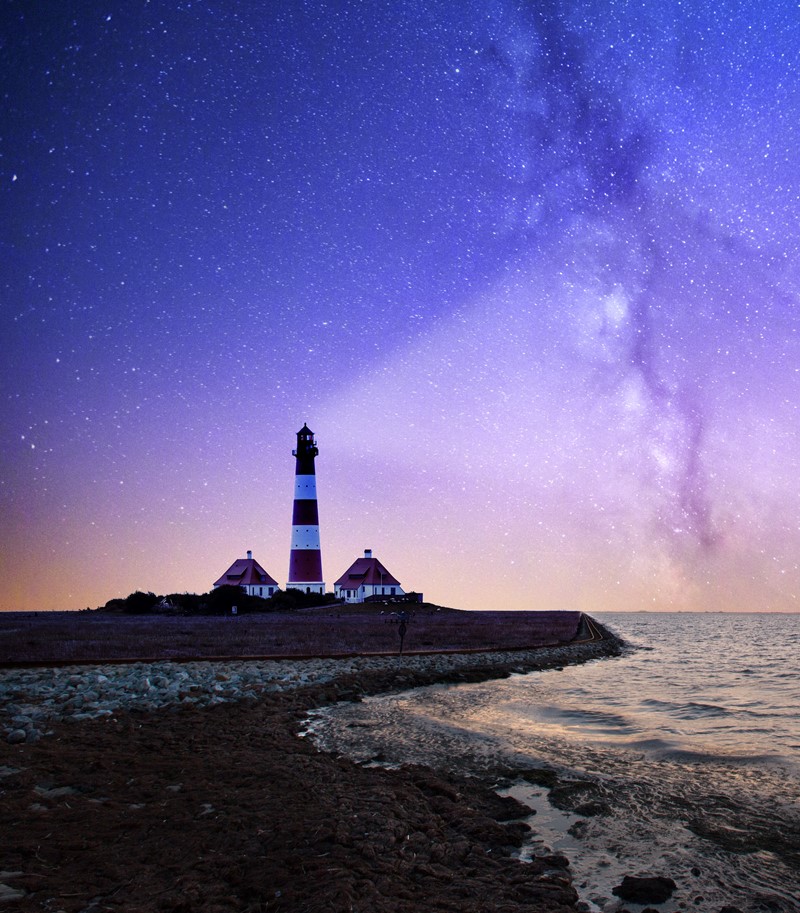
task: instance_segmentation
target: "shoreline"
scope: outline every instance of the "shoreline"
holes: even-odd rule
[[[600,640],[589,639],[561,645],[497,651],[451,651],[428,653],[350,655],[318,658],[200,659],[177,661],[171,658],[151,661],[20,665],[0,669],[0,731],[7,738],[15,731],[13,742],[34,742],[43,736],[52,721],[102,719],[128,708],[157,711],[176,706],[210,706],[308,687],[323,687],[328,695],[335,683],[345,700],[428,685],[480,681],[618,655],[622,645],[616,637],[594,621]]]
[[[0,824],[10,844],[0,855],[0,902],[13,899],[19,911],[45,910],[53,902],[68,913],[85,909],[92,899],[105,898],[107,909],[226,910],[412,911],[421,908],[446,911],[575,911],[577,900],[565,858],[555,855],[520,864],[513,856],[526,839],[529,809],[512,799],[500,799],[487,782],[418,766],[392,771],[370,768],[319,750],[298,734],[309,711],[336,703],[428,685],[480,681],[618,655],[623,645],[605,630],[603,641],[511,652],[255,663],[265,675],[243,681],[235,662],[194,664],[208,686],[202,694],[161,684],[162,701],[147,690],[129,692],[128,703],[96,718],[62,700],[61,711],[46,708],[46,733],[0,748],[0,787],[5,792]],[[63,671],[72,692],[114,681],[113,667],[90,665]],[[16,699],[30,694],[37,678],[61,687],[53,670],[4,670],[2,683],[14,682]],[[164,670],[119,666],[139,682]],[[187,665],[171,664],[174,672],[187,672]]]

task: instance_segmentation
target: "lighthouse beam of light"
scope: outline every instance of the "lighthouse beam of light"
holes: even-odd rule
[[[729,484],[740,471],[723,426],[737,401],[743,441],[759,442],[754,393],[730,368],[747,362],[749,344],[727,315],[739,313],[754,292],[770,299],[774,278],[754,277],[754,252],[708,212],[699,213],[678,183],[664,177],[671,152],[658,115],[639,103],[638,75],[607,67],[601,50],[590,48],[556,2],[534,5],[527,15],[507,8],[483,54],[484,101],[476,116],[492,119],[496,129],[491,164],[500,164],[496,205],[505,236],[508,267],[490,288],[468,300],[356,384],[330,398],[327,425],[336,412],[368,412],[390,459],[426,473],[433,462],[447,466],[450,484],[482,487],[488,511],[513,510],[516,540],[540,543],[539,526],[562,542],[571,518],[578,537],[594,536],[590,548],[608,547],[609,562],[620,558],[627,541],[634,560],[686,588],[687,578],[707,579],[703,565],[715,562],[718,578],[745,547],[747,524],[764,524],[767,511],[756,494],[768,481],[755,474],[745,479],[741,494],[718,503],[720,466]],[[462,444],[447,451],[451,436],[436,433],[449,424]],[[721,545],[731,546],[720,563]]]

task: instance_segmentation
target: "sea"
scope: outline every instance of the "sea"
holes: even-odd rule
[[[625,875],[664,875],[678,886],[670,900],[658,906],[659,911],[701,910],[716,913],[731,905],[746,913],[764,911],[800,913],[800,614],[669,613],[598,613],[595,617],[627,643],[623,656],[476,684],[428,687],[316,711],[307,729],[318,744],[369,764],[395,765],[416,762],[485,776],[489,770],[553,768],[563,785],[553,792],[522,777],[497,781],[497,790],[515,796],[531,808],[531,835],[521,857],[560,852],[569,858],[575,887],[585,911],[643,910],[643,905],[621,901],[612,892]]]

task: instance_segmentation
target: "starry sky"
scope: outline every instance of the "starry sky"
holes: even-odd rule
[[[368,547],[409,590],[461,608],[800,611],[800,316],[800,8],[788,0],[635,0],[296,0],[144,0],[35,3],[7,0],[0,11],[0,609],[80,609],[132,591],[204,592],[247,548],[282,585],[288,569],[296,432],[306,421],[315,433],[323,566],[328,587]]]

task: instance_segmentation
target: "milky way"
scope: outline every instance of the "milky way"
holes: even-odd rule
[[[328,585],[368,546],[404,584],[439,602],[463,607],[796,610],[800,571],[798,271],[798,154],[800,13],[782,0],[760,11],[745,3],[586,3],[345,3],[286,5],[231,3],[66,4],[45,11],[12,1],[2,11],[3,130],[0,139],[0,264],[2,339],[2,608],[82,608],[134,590],[203,591],[248,547],[273,576],[285,583],[290,539],[294,433],[306,422],[316,432],[323,564]]]

